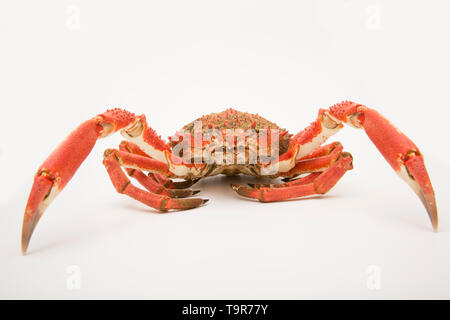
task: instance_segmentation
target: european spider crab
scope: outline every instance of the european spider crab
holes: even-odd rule
[[[437,210],[434,193],[421,153],[413,142],[376,111],[363,105],[348,101],[344,101],[326,109],[320,109],[316,120],[294,136],[261,116],[229,109],[220,113],[206,115],[187,125],[166,143],[148,124],[144,115],[137,116],[122,109],[109,110],[81,124],[60,144],[38,169],[24,214],[22,234],[22,253],[26,253],[33,230],[47,207],[68,182],[93,148],[97,140],[110,135],[120,130],[125,139],[118,148],[105,150],[103,163],[116,190],[162,212],[173,209],[183,210],[202,206],[208,199],[186,198],[199,192],[189,188],[199,179],[218,174],[244,174],[258,176],[283,177],[284,184],[269,184],[231,185],[235,192],[242,196],[268,202],[327,193],[352,166],[352,156],[344,150],[339,142],[321,145],[331,136],[338,132],[344,124],[363,129],[391,166],[412,188],[423,202],[435,231],[438,226]],[[131,177],[135,178],[145,189],[134,186],[121,168]],[[270,152],[270,157],[260,157],[261,151]],[[176,181],[172,178],[181,178],[185,181]]]

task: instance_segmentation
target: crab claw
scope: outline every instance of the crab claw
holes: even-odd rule
[[[344,120],[351,121],[353,126],[364,128],[365,132],[397,174],[408,183],[419,197],[426,209],[434,231],[438,230],[438,215],[434,192],[430,179],[425,166],[423,157],[417,146],[404,134],[399,130],[384,117],[376,111],[367,107],[350,102],[346,102],[331,109],[331,113],[338,117],[345,116]]]
[[[86,121],[82,124],[65,139],[45,161],[37,171],[27,204],[24,215],[22,231],[22,254],[26,253],[31,236],[39,220],[47,207],[68,182],[92,149],[101,133],[99,122],[95,119]]]
[[[426,209],[434,231],[437,232],[438,228],[438,218],[437,207],[434,193],[429,176],[428,176],[422,156],[412,152],[404,162],[404,164],[401,168],[399,174],[402,179],[407,182],[419,197]]]
[[[133,122],[135,116],[127,111],[118,109],[113,109],[84,122],[80,125],[53,151],[39,168],[35,176],[33,185],[28,200],[24,214],[22,232],[22,253],[26,254],[29,242],[33,232],[39,220],[47,207],[57,195],[67,184],[94,147],[96,140],[119,130]]]
[[[53,185],[52,178],[45,173],[36,175],[34,182],[26,208],[23,220],[22,233],[22,254],[25,255],[33,232],[45,209],[56,196],[58,192],[58,188]]]

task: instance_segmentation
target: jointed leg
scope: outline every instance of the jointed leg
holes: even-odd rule
[[[299,159],[297,160],[300,161],[314,159],[330,155],[333,151],[339,150],[343,150],[342,144],[339,142],[334,142],[327,144],[319,147],[310,154]]]
[[[314,174],[308,176],[296,183],[285,184],[284,186],[278,187],[265,187],[255,188],[238,185],[232,185],[233,189],[239,194],[245,197],[257,199],[262,202],[269,202],[278,201],[317,194],[323,194],[329,191],[345,173],[348,170],[352,168],[352,158],[350,154],[342,153],[338,160],[322,173]]]
[[[422,154],[414,143],[378,112],[363,105],[348,101],[344,101],[326,110],[321,109],[316,120],[304,130],[300,132],[291,139],[288,151],[280,157],[279,161],[269,165],[279,167],[281,172],[287,172],[295,165],[297,161],[310,154],[320,146],[327,138],[336,133],[342,128],[344,123],[357,128],[362,128],[397,174],[412,187],[426,208],[434,230],[437,230],[438,222],[437,208],[433,188],[425,166]]]
[[[280,174],[283,176],[288,178],[297,176],[300,174],[312,172],[319,172],[323,171],[329,167],[333,163],[334,163],[342,152],[343,146],[339,142],[335,142],[330,144],[323,146],[319,148],[314,152],[309,155],[299,159],[293,168],[287,172]]]
[[[322,172],[314,172],[302,177],[290,180],[281,184],[255,184],[249,183],[248,185],[253,188],[276,188],[290,186],[295,185],[306,184],[311,182],[315,180],[321,173]]]
[[[167,195],[157,194],[140,189],[132,185],[130,181],[122,170],[121,166],[135,166],[130,160],[132,158],[141,160],[137,166],[139,167],[143,167],[143,159],[138,159],[143,156],[128,154],[122,151],[114,150],[106,150],[104,158],[104,164],[114,186],[119,193],[125,194],[151,207],[161,211],[166,211],[172,209],[182,209],[180,210],[195,208],[207,202],[207,199],[189,198],[191,199],[179,199],[171,198]],[[156,170],[144,166],[144,170]],[[148,164],[153,165],[150,161]],[[148,158],[146,160],[154,160]]]
[[[424,163],[424,158],[416,145],[404,134],[400,131],[378,112],[363,105],[348,101],[343,102],[335,105],[329,109],[329,114],[336,123],[341,121],[357,128],[363,128],[365,132],[397,174],[406,182],[408,183],[419,197],[426,209],[430,219],[433,229],[437,232],[438,224],[438,218],[436,202],[433,188]]]
[[[199,193],[201,190],[183,189],[171,189],[167,188],[160,184],[156,182],[148,176],[144,174],[141,170],[135,169],[130,169],[126,168],[125,170],[129,176],[134,178],[143,186],[149,191],[156,194],[166,195],[170,197],[177,198],[182,198],[191,196]]]
[[[170,189],[145,174],[141,170],[137,169],[132,169],[126,168],[125,170],[128,174],[130,176],[136,179],[142,185],[148,190],[153,193],[159,194],[166,195],[170,197],[178,198],[187,197],[199,193],[199,190],[185,189]],[[145,157],[152,158],[147,155],[136,145],[130,142],[122,141],[119,147],[120,151],[131,153]],[[171,182],[171,179],[165,178],[166,179]],[[157,174],[155,173],[150,173],[150,175]],[[164,177],[162,174],[158,176]]]
[[[171,148],[148,126],[144,116],[138,116],[123,109],[112,109],[96,116],[80,125],[57,147],[37,170],[24,214],[22,232],[22,253],[25,254],[32,234],[39,220],[47,207],[71,179],[79,167],[92,150],[98,139],[108,136],[120,130],[129,139],[135,139],[148,151],[150,156],[161,161],[166,161],[166,155]]]

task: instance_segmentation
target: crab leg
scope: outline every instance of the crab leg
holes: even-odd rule
[[[125,170],[128,174],[130,176],[134,178],[149,191],[153,193],[159,194],[166,195],[173,198],[179,198],[191,196],[196,194],[200,192],[199,190],[185,189],[169,189],[164,186],[148,176],[138,169],[134,169],[126,168]],[[119,147],[120,150],[126,152],[131,153],[150,158],[150,157],[143,152],[138,146],[130,142],[122,141]]]
[[[155,181],[159,183],[165,187],[165,188],[172,189],[181,189],[188,188],[196,183],[200,180],[200,178],[192,179],[193,180],[177,181],[173,181],[165,176],[160,174],[154,173],[149,173],[149,177],[150,177]]]
[[[305,183],[289,184],[279,187],[268,187],[254,188],[233,184],[232,187],[236,192],[242,196],[257,199],[262,202],[269,202],[278,201],[317,194],[323,194],[329,191],[345,173],[348,170],[352,168],[352,158],[350,154],[346,153],[342,153],[338,160],[323,172],[317,175],[312,175],[305,177],[309,179],[302,180]]]
[[[143,186],[149,191],[156,194],[166,195],[173,198],[182,198],[191,196],[199,193],[201,190],[185,189],[171,189],[167,188],[160,184],[156,182],[140,170],[136,169],[130,169],[126,168],[126,171],[129,176],[134,178]]]
[[[340,154],[342,154],[343,146],[338,142],[321,147],[315,152],[308,156],[302,158],[298,160],[293,168],[287,172],[281,174],[285,177],[293,177],[303,173],[323,171],[336,161]]]
[[[346,101],[330,108],[330,115],[336,120],[345,122],[357,128],[363,128],[368,136],[391,166],[399,175],[403,180],[409,184],[419,197],[424,205],[427,211],[434,230],[437,231],[438,227],[438,220],[437,209],[434,192],[428,173],[426,169],[423,157],[417,146],[405,135],[401,132],[386,119],[376,111],[367,107],[353,102]]]
[[[310,154],[299,159],[298,161],[300,161],[318,158],[330,155],[331,153],[337,149],[342,150],[343,148],[341,143],[339,142],[333,142],[319,147]]]
[[[314,181],[321,173],[319,172],[316,172],[309,174],[306,176],[288,181],[284,183],[284,186],[298,185],[302,184],[306,184]],[[280,185],[283,186],[283,184]]]
[[[311,173],[306,176],[300,178],[289,180],[288,181],[281,184],[256,184],[248,183],[249,186],[253,188],[273,188],[284,187],[292,185],[295,185],[306,184],[314,181],[317,176],[321,174],[321,172],[313,172],[315,173]]]
[[[284,158],[280,157],[280,161],[286,162],[301,158],[311,153],[311,149],[315,149],[329,137],[338,131],[345,123],[356,128],[363,128],[368,136],[398,175],[409,184],[421,200],[427,210],[433,229],[437,232],[438,224],[437,208],[433,188],[425,166],[422,154],[414,143],[378,112],[363,105],[348,101],[331,106],[328,110],[320,109],[317,120],[304,130],[298,133],[291,141],[289,149]]]
[[[138,178],[143,181],[145,180],[147,184],[155,183],[167,189],[183,189],[188,188],[201,179],[196,179],[179,182],[174,182],[169,178],[163,175],[157,173],[149,172],[147,180],[142,177]],[[151,158],[151,156],[147,155],[140,147],[133,143],[128,141],[122,141],[119,147],[120,150]],[[130,169],[127,169],[128,174],[130,171]],[[147,181],[151,179],[153,181]]]
[[[144,159],[153,160],[148,158],[140,159],[141,161],[137,164],[132,164],[130,160],[132,154],[127,154],[123,152],[115,150],[107,150],[105,153],[104,162],[103,162],[114,186],[116,188],[117,192],[125,194],[151,207],[164,212],[171,209],[179,209],[183,210],[197,207],[207,202],[209,200],[196,198],[186,199],[174,199],[164,195],[157,194],[137,188],[131,184],[130,180],[126,177],[125,173],[121,170],[121,166],[136,166],[140,167],[143,165]],[[147,170],[155,170],[153,166],[153,162],[147,162],[148,167],[144,168]],[[133,158],[138,160],[139,155]]]
[[[154,187],[149,184],[150,179],[139,170],[142,170],[162,174],[166,176],[171,175],[168,165],[162,162],[149,157],[113,149],[107,149],[104,154],[104,162],[112,181],[116,188],[121,193],[127,193],[118,186],[127,187],[122,185],[125,183],[129,183],[129,181],[121,170],[115,169],[117,165],[129,169],[138,170],[142,175],[138,175],[136,176],[138,180],[146,185],[150,191]],[[163,203],[161,208],[156,206],[151,202],[147,203],[149,196],[139,200],[157,209],[161,210],[191,208],[196,207],[206,202],[208,200],[198,199],[188,199],[176,201],[175,200],[171,200],[167,203],[168,207],[164,207],[166,204]],[[162,195],[171,195],[179,197],[192,195],[198,193],[198,191],[188,190],[179,190],[173,189],[162,192],[159,190]],[[131,193],[130,196],[134,197],[134,193]],[[151,196],[156,193],[151,192]],[[189,200],[196,200],[194,201],[187,201]]]
[[[98,139],[109,135],[122,129],[127,137],[138,139],[141,143],[146,145],[152,156],[161,156],[169,148],[156,134],[147,124],[144,116],[137,116],[127,111],[119,109],[111,109],[81,124],[55,149],[39,168],[35,176],[33,184],[26,207],[23,220],[22,235],[22,251],[25,255],[32,234],[35,227],[47,207],[56,196],[65,186],[73,176],[79,167],[92,150],[95,144]]]
[[[309,155],[298,160],[294,168],[285,173],[281,173],[281,176],[284,176],[283,181],[286,182],[290,181],[290,183],[280,184],[248,184],[252,187],[280,187],[293,184],[302,184],[306,181],[310,182],[313,180],[307,180],[318,175],[311,174],[306,177],[303,177],[299,179],[292,179],[292,177],[296,177],[302,174],[309,173],[318,173],[322,172],[328,168],[338,159],[342,152],[343,148],[342,144],[338,142],[333,142],[333,143],[319,147],[318,149]]]

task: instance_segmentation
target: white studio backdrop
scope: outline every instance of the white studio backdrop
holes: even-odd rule
[[[13,298],[236,298],[272,299],[329,298],[450,298],[450,236],[449,207],[450,152],[448,147],[450,50],[448,13],[450,6],[444,1],[104,1],[1,1],[0,6],[0,103],[2,116],[0,150],[2,177],[0,196],[0,298]],[[325,108],[348,98],[380,111],[421,148],[435,189],[440,217],[440,233],[433,233],[425,209],[410,188],[398,178],[362,131],[347,127],[328,141],[342,141],[345,150],[353,154],[355,167],[325,196],[302,200],[263,204],[239,198],[228,185],[250,181],[244,177],[218,177],[199,182],[194,188],[203,190],[200,195],[211,200],[208,205],[192,211],[162,214],[115,192],[101,162],[104,149],[119,146],[120,134],[100,141],[68,186],[48,208],[31,240],[28,256],[20,255],[20,235],[23,212],[36,168],[75,126],[110,107],[121,107],[146,116],[150,125],[165,138],[199,116],[231,107],[261,115],[296,134],[316,118],[319,108]]]

